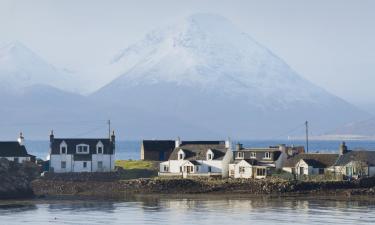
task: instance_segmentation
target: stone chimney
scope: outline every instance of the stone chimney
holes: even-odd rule
[[[343,155],[347,153],[348,151],[347,147],[345,142],[342,142],[339,148],[339,155]]]
[[[54,132],[55,131],[51,130],[50,135],[50,142],[51,144],[54,140]]]
[[[228,138],[225,142],[225,148],[231,148],[231,141],[229,137]]]
[[[280,144],[279,146],[279,150],[282,152],[287,153],[286,150],[287,149],[285,144]]]
[[[115,131],[113,130],[111,135],[110,140],[112,143],[115,143],[115,138],[116,140],[115,135]]]
[[[23,134],[21,131],[18,139],[19,144],[22,146],[24,145],[24,139]]]
[[[242,149],[243,147],[243,145],[241,143],[237,143],[236,146],[236,151],[238,151]]]
[[[176,137],[178,138],[175,140],[175,148],[176,148],[180,147],[181,143],[180,137]]]

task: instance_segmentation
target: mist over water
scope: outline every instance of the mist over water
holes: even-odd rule
[[[140,160],[140,153],[141,141],[116,141],[116,159],[127,159]],[[245,141],[241,140],[239,141],[233,141],[234,144],[238,142],[243,143],[244,147],[263,147],[274,146],[279,144],[283,144],[299,146],[301,145],[305,146],[305,141],[301,140],[296,141],[294,140],[249,140]],[[327,152],[334,153],[338,152],[339,144],[340,146],[341,141],[309,141],[309,152]],[[26,146],[29,153],[35,155],[39,158],[45,159],[48,154],[49,148],[49,141],[26,141]],[[356,149],[360,149],[375,150],[375,141],[347,141],[347,146],[352,150]]]

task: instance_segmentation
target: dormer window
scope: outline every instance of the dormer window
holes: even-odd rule
[[[77,145],[76,148],[76,153],[79,154],[88,154],[89,152],[89,146],[85,144],[79,144],[81,145]]]
[[[206,160],[213,160],[214,156],[214,154],[212,150],[210,148],[207,152],[206,158],[208,159]]]
[[[99,142],[96,147],[96,150],[97,154],[103,154],[104,152],[104,146],[102,142]]]
[[[267,159],[271,159],[271,153],[269,152],[265,152],[264,158]]]
[[[63,141],[60,145],[60,154],[67,154],[67,145],[65,141]]]
[[[237,158],[244,158],[244,152],[237,152]]]
[[[250,158],[256,158],[256,152],[251,152],[250,154]]]
[[[185,158],[185,154],[183,150],[180,150],[178,153],[178,160],[183,160]]]

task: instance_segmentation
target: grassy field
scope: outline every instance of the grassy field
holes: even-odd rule
[[[155,177],[158,175],[158,167],[159,163],[157,162],[151,161],[131,160],[117,160],[115,163],[116,167],[120,167],[126,171],[124,178],[125,179],[150,178]]]

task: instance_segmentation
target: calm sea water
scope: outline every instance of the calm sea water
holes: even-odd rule
[[[56,224],[139,224],[176,225],[187,224],[191,225],[208,224],[220,225],[225,224],[268,224],[305,224],[309,225],[318,224],[375,224],[375,207],[374,202],[366,201],[343,201],[333,200],[268,198],[246,199],[220,197],[220,199],[194,198],[185,198],[173,199],[153,197],[138,199],[131,199],[121,202],[99,201],[85,201],[9,202],[0,202],[0,223],[9,225],[16,224],[28,224],[33,225]]]
[[[140,151],[141,141],[119,141],[115,144],[117,149],[116,154],[117,159],[131,159],[135,160],[140,159]],[[310,141],[309,146],[310,152],[337,152],[341,141]],[[48,153],[49,145],[49,141],[26,141],[26,145],[30,154],[36,155],[39,158],[45,159]],[[264,147],[281,144],[294,145],[305,145],[305,141],[276,140],[278,141],[272,140],[263,140],[261,141],[240,141],[246,147]],[[375,141],[347,141],[347,144],[350,149],[362,148],[370,150],[375,150]]]

